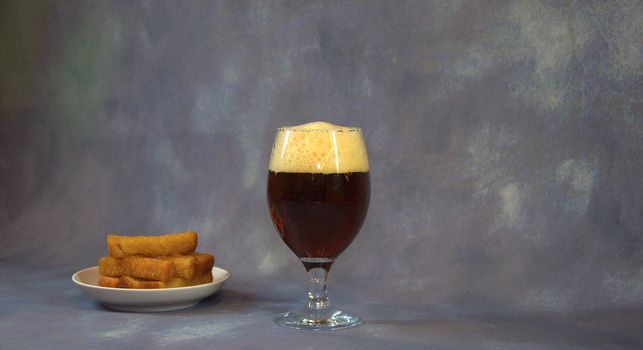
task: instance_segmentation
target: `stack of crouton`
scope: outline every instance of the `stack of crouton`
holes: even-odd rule
[[[199,237],[195,231],[187,231],[157,236],[123,236],[111,234],[107,235],[107,247],[109,256],[101,257],[99,261],[99,286],[118,288],[151,289],[181,287],[197,285],[212,282],[212,275],[211,271],[215,260],[213,255],[195,251]]]

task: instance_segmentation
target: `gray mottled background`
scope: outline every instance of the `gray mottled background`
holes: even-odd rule
[[[643,3],[639,1],[265,1],[3,1],[0,9],[0,265],[71,272],[94,264],[105,251],[105,233],[160,233],[193,228],[200,233],[200,249],[215,253],[219,265],[232,271],[231,285],[259,286],[267,291],[304,286],[304,270],[276,233],[269,218],[265,193],[268,157],[277,126],[319,120],[364,127],[372,172],[372,199],[369,214],[360,234],[331,272],[331,292],[354,302],[480,304],[548,312],[643,305]]]

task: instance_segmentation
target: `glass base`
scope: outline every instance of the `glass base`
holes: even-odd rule
[[[281,326],[288,328],[303,330],[310,330],[314,331],[323,330],[336,330],[354,327],[361,325],[362,321],[357,317],[336,309],[334,310],[324,310],[323,315],[317,314],[312,316],[307,310],[301,311],[294,311],[283,314],[276,318],[275,322]]]

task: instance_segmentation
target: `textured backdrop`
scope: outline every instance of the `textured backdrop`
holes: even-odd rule
[[[206,1],[3,1],[0,7],[0,264],[72,271],[91,265],[105,252],[105,233],[159,233],[192,228],[200,233],[200,249],[215,253],[219,265],[232,271],[231,285],[277,289],[304,286],[305,271],[276,233],[268,216],[265,191],[268,159],[276,127],[318,119],[363,127],[371,163],[372,197],[369,215],[359,236],[335,265],[331,274],[331,293],[353,301],[461,303],[560,311],[643,304],[643,3],[639,1],[513,1],[365,1],[275,2]]]

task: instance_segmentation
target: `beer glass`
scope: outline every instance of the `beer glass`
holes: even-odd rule
[[[356,326],[361,323],[361,319],[332,307],[327,295],[327,283],[328,273],[334,261],[349,245],[359,232],[367,213],[370,195],[369,167],[366,148],[360,128],[344,127],[322,122],[315,122],[302,125],[278,128],[272,151],[269,167],[267,187],[268,203],[273,223],[282,239],[301,261],[308,273],[309,285],[307,304],[301,309],[281,315],[275,320],[279,325],[290,328],[314,330],[332,330]]]

